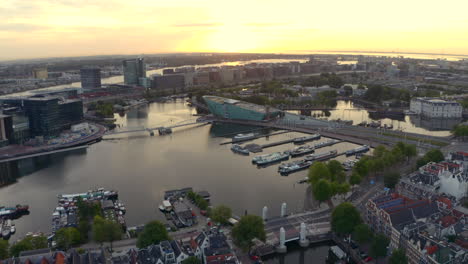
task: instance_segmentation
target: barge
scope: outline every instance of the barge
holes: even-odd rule
[[[244,155],[249,155],[250,153],[250,151],[241,146],[237,144],[233,144],[231,147],[231,150],[236,153]]]
[[[278,172],[282,175],[286,176],[292,173],[303,170],[307,169],[311,166],[313,162],[311,161],[303,160],[299,160],[301,161],[297,161],[289,163],[281,164],[278,169]]]
[[[314,146],[304,145],[306,146],[301,146],[296,148],[291,151],[291,157],[297,157],[312,153],[315,151],[315,147]]]
[[[321,138],[321,135],[319,134],[315,134],[311,135],[297,138],[296,137],[293,141],[294,144],[302,144],[309,141],[317,140]]]
[[[336,156],[337,156],[337,150],[331,150],[331,151],[319,153],[307,155],[305,158],[305,160],[310,161],[322,161],[327,160]]]
[[[366,145],[364,145],[359,147],[358,147],[354,149],[349,150],[345,152],[346,156],[350,156],[358,153],[364,153],[368,151],[369,151],[370,147]]]
[[[266,166],[270,164],[286,160],[288,160],[290,155],[289,151],[286,151],[282,152],[277,152],[273,153],[269,156],[266,158],[256,161],[256,164],[259,166]]]

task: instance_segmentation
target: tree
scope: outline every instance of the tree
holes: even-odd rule
[[[332,218],[331,225],[333,231],[339,234],[351,234],[356,226],[361,223],[361,219],[360,215],[358,211],[351,203],[346,202],[339,205],[334,209],[332,213]]]
[[[261,217],[253,215],[244,215],[239,221],[232,229],[232,235],[234,243],[241,248],[246,251],[250,251],[252,245],[252,241],[255,237],[260,240],[265,241],[266,237],[265,228],[263,220]]]
[[[99,216],[95,216],[94,219],[93,226],[93,230],[94,240],[101,243],[106,242],[110,242],[111,251],[112,249],[112,245],[113,241],[121,239],[122,235],[122,227],[117,223],[112,221],[106,220]]]
[[[438,149],[433,149],[431,150],[430,150],[421,158],[417,160],[417,166],[418,168],[423,166],[430,162],[439,162],[444,160],[444,156],[442,152]]]
[[[232,211],[229,207],[222,205],[219,206],[215,207],[212,211],[210,215],[212,219],[216,222],[223,224],[227,224],[228,223],[228,219],[232,217]]]
[[[8,241],[1,239],[0,240],[0,260],[3,260],[8,258],[8,247],[9,249]]]
[[[333,160],[332,160],[327,163],[327,167],[330,173],[330,180],[333,181],[337,181],[341,183],[345,181],[346,176],[344,172],[344,169],[342,165],[339,161]]]
[[[407,264],[408,262],[408,260],[406,256],[405,251],[401,249],[397,249],[392,252],[392,254],[389,259],[389,264]]]
[[[368,158],[364,157],[365,158],[361,158],[358,162],[357,161],[353,167],[353,172],[355,172],[361,176],[361,177],[365,177],[368,175],[369,171]]]
[[[352,185],[357,185],[361,183],[362,179],[360,175],[356,172],[353,172],[349,179],[349,183]]]
[[[353,232],[353,237],[356,241],[360,243],[364,243],[369,242],[372,238],[373,234],[368,225],[364,224],[360,224],[356,226]]]
[[[338,184],[337,189],[337,194],[340,194],[344,196],[345,195],[350,191],[350,185],[347,183],[341,183],[343,184]]]
[[[137,247],[140,248],[144,248],[154,244],[157,244],[165,240],[169,240],[169,236],[167,232],[166,227],[161,222],[157,221],[151,221],[145,225],[143,230],[138,237],[137,242]]]
[[[384,145],[380,145],[376,147],[373,152],[373,156],[378,158],[382,157],[387,150]]]
[[[310,168],[308,173],[309,181],[312,184],[314,184],[318,182],[318,180],[323,179],[329,179],[332,177],[328,168],[324,163],[320,162],[315,162]]]
[[[47,248],[48,246],[48,242],[46,237],[42,235],[38,235],[40,236],[27,236],[21,240],[17,242],[10,247],[10,256],[18,257],[17,256],[23,251],[39,249]]]
[[[384,183],[386,187],[390,188],[394,188],[397,183],[398,183],[400,179],[400,175],[398,172],[392,171],[394,172],[388,172],[384,174]]]
[[[58,247],[64,250],[67,250],[73,246],[75,246],[81,243],[81,237],[80,233],[77,228],[71,227],[67,227],[69,228],[62,228],[57,231],[55,237],[56,242]]]
[[[192,256],[188,258],[181,262],[183,264],[200,264],[202,263],[201,260],[194,256]]]
[[[314,198],[320,202],[318,203],[329,200],[333,195],[333,192],[332,187],[329,181],[324,179],[321,179],[316,183],[312,186]]]
[[[464,138],[468,136],[468,125],[457,124],[452,130],[452,134],[456,137],[461,137],[463,141],[464,140],[466,139]]]
[[[389,240],[385,235],[381,234],[377,234],[374,238],[371,245],[370,250],[370,255],[376,259],[376,260],[381,257],[383,257],[387,255],[387,248],[389,244]]]

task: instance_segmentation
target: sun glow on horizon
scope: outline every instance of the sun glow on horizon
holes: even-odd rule
[[[131,2],[124,0],[89,0],[82,2],[71,0],[38,0],[32,1],[4,0],[0,9],[0,53],[0,59],[57,56],[65,56],[175,52],[246,52],[281,53],[320,50],[380,51],[418,52],[468,54],[468,19],[465,13],[468,8],[468,0],[448,0],[443,3],[433,0],[396,0],[386,3],[378,3],[372,0],[333,0],[317,3],[305,0],[294,0],[287,2],[276,0],[239,0],[234,3],[210,0],[181,0],[172,2],[156,0],[135,0]]]

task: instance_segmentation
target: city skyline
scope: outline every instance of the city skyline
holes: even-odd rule
[[[366,0],[352,2],[335,0],[324,3],[315,3],[299,0],[286,3],[279,1],[239,1],[228,6],[212,0],[167,2],[140,0],[131,2],[119,0],[114,0],[111,5],[107,2],[91,0],[80,2],[65,0],[39,0],[32,2],[7,0],[0,9],[0,16],[5,18],[0,23],[0,60],[28,58],[117,54],[192,52],[240,52],[263,53],[306,53],[312,51],[345,51],[406,52],[452,54],[468,54],[468,39],[463,32],[468,32],[468,22],[463,13],[468,7],[468,3],[461,0],[451,0],[442,5],[435,1],[414,1],[410,3],[400,0],[385,5]]]

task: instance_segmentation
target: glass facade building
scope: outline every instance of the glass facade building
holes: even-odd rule
[[[146,70],[145,66],[144,61],[141,57],[137,59],[123,60],[124,83],[127,85],[138,85],[139,83],[139,78],[143,78],[146,77]]]

